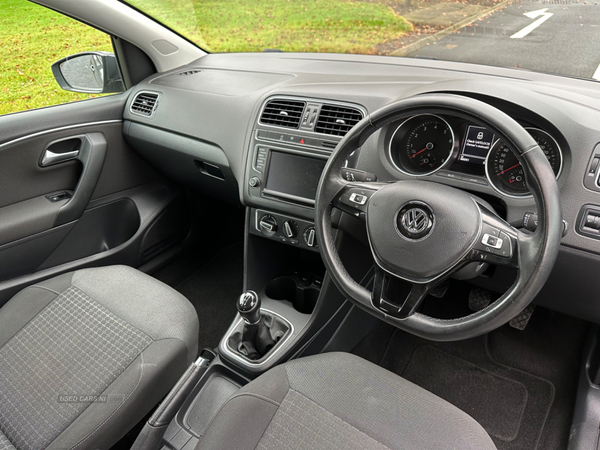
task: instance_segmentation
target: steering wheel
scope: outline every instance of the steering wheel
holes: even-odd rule
[[[486,333],[508,322],[529,305],[546,281],[554,265],[559,249],[563,228],[559,193],[554,174],[543,152],[528,132],[509,116],[492,106],[475,99],[451,94],[425,94],[398,101],[384,107],[363,119],[342,140],[326,164],[317,191],[315,213],[317,239],[325,266],[335,284],[346,297],[362,308],[401,329],[430,340],[445,341],[465,339]],[[431,181],[405,180],[389,183],[347,181],[341,174],[343,165],[350,153],[362,146],[369,136],[383,127],[404,117],[425,112],[458,116],[486,127],[502,139],[517,156],[524,170],[526,181],[535,201],[539,222],[534,233],[526,232],[513,227],[497,215],[485,202],[473,195],[458,189]],[[518,268],[516,281],[502,297],[478,312],[453,320],[442,320],[419,313],[417,308],[431,290],[473,261]],[[364,220],[374,261],[375,272],[372,290],[363,287],[353,279],[345,268],[336,248],[331,216],[334,206]],[[411,284],[405,299],[389,298],[385,292],[394,276]],[[501,252],[488,248],[491,243],[502,248]]]

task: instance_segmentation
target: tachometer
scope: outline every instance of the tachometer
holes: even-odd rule
[[[445,165],[452,155],[454,148],[454,133],[449,124],[443,118],[429,114],[423,114],[409,118],[398,127],[394,133],[390,142],[390,157],[395,166],[402,172],[414,175],[428,175],[438,170]]]
[[[497,141],[492,148],[486,160],[486,172],[491,185],[497,190],[505,195],[514,196],[526,196],[531,194],[527,186],[523,169],[519,161],[516,156],[503,141]],[[562,166],[562,154],[559,146],[555,139],[544,131],[534,128],[525,128],[532,136],[545,154],[557,178],[560,174]]]

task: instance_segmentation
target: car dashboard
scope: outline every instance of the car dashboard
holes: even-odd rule
[[[183,69],[151,77],[132,88],[124,115],[124,135],[137,151],[177,181],[233,203],[240,203],[249,208],[248,232],[252,234],[311,251],[319,251],[314,232],[314,202],[320,175],[332,151],[355,124],[380,108],[401,99],[428,93],[446,93],[475,98],[498,108],[526,128],[545,153],[557,179],[561,197],[565,230],[554,274],[538,297],[538,301],[551,307],[590,320],[600,321],[600,304],[594,301],[596,271],[600,269],[600,188],[598,177],[600,158],[600,91],[594,82],[516,70],[457,63],[384,57],[266,53],[262,54],[215,54],[206,56]],[[360,146],[346,162],[344,176],[358,181],[428,180],[462,189],[482,198],[513,226],[535,228],[535,202],[529,192],[517,159],[493,129],[485,127],[474,117],[437,111],[422,111],[385,125]],[[510,279],[500,269],[478,281],[487,288],[502,291]]]

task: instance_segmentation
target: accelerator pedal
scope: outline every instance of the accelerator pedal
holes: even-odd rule
[[[535,305],[529,304],[525,309],[509,322],[509,325],[514,328],[523,331],[526,327],[535,309]]]
[[[491,302],[492,297],[490,292],[486,290],[477,287],[473,287],[469,294],[468,302],[469,308],[473,311],[479,311],[487,307]]]
[[[446,281],[437,286],[429,292],[429,296],[430,295],[437,298],[442,298],[446,293],[449,287],[449,280]]]

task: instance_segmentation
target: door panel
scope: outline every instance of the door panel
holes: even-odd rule
[[[189,228],[187,217],[187,204],[182,192],[146,163],[131,149],[122,136],[122,115],[126,96],[118,95],[111,99],[101,98],[0,117],[0,249],[0,305],[23,286],[80,267],[120,263],[137,266],[167,250],[185,237]]]

